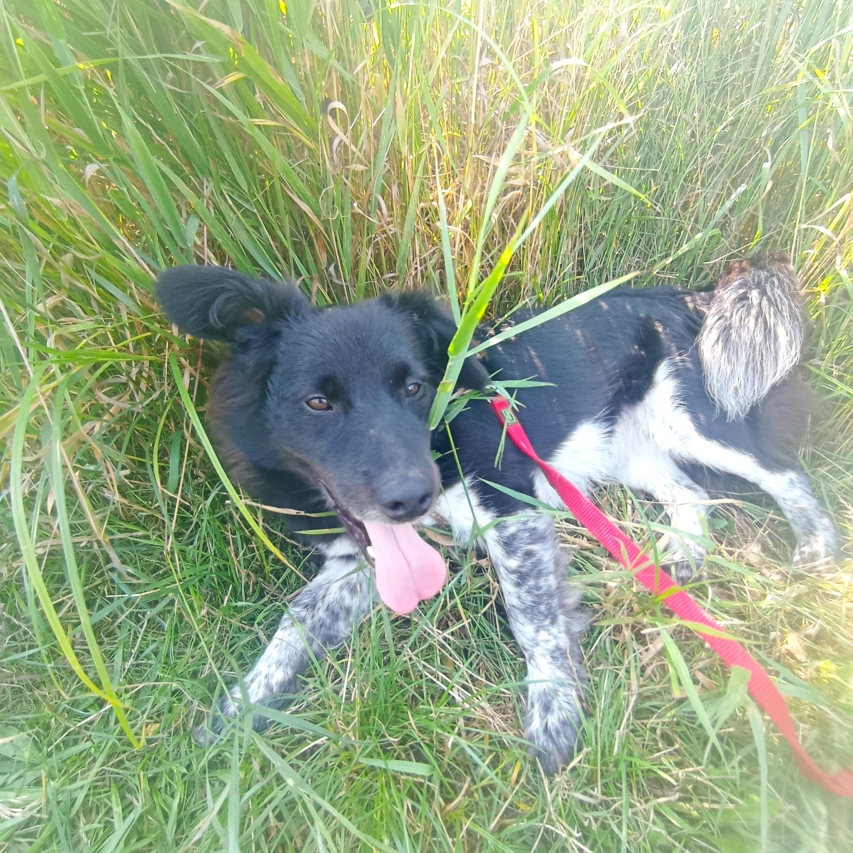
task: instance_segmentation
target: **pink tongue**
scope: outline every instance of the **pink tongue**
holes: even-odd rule
[[[416,608],[420,601],[431,597],[438,593],[447,580],[447,568],[440,554],[421,539],[412,525],[382,525],[364,522],[374,550],[376,585],[382,601],[397,614],[407,614]]]

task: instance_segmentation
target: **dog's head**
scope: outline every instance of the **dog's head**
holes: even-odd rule
[[[447,363],[447,348],[456,328],[450,316],[435,300],[423,293],[390,294],[348,307],[314,308],[292,282],[255,281],[228,269],[213,267],[176,267],[161,274],[156,292],[171,321],[197,337],[223,339],[232,345],[232,356],[218,374],[210,404],[219,435],[240,455],[262,470],[295,472],[324,492],[346,525],[348,515],[360,521],[384,524],[417,520],[430,509],[439,491],[439,473],[431,456],[427,417]],[[490,377],[476,359],[468,359],[460,377],[459,386],[482,390]]]

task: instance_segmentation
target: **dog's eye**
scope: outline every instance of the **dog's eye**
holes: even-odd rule
[[[413,397],[417,395],[420,391],[422,387],[420,383],[414,382],[407,385],[405,391],[407,397]]]
[[[331,409],[331,405],[327,399],[321,396],[315,396],[306,400],[306,405],[314,411],[325,411]]]

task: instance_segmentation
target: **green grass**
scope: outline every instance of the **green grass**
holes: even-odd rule
[[[193,9],[161,0],[5,0],[0,6],[0,300],[0,427],[5,443],[0,466],[0,851],[533,851],[840,851],[853,847],[853,808],[799,778],[787,746],[750,706],[706,647],[657,608],[576,527],[564,527],[595,622],[583,645],[591,676],[584,750],[570,771],[546,781],[519,741],[523,670],[487,563],[464,556],[445,593],[408,620],[377,610],[347,646],[309,672],[301,699],[261,738],[238,723],[219,747],[202,752],[189,737],[222,686],[250,666],[308,565],[271,519],[228,495],[191,416],[222,352],[173,335],[152,301],[151,275],[172,262],[229,262],[246,272],[292,272],[318,304],[351,301],[389,288],[430,287],[464,307],[523,221],[535,222],[494,295],[493,313],[531,299],[546,305],[631,272],[637,283],[707,284],[729,258],[764,249],[791,251],[804,275],[816,328],[809,368],[829,407],[805,462],[848,538],[853,520],[853,135],[850,7],[844,0],[603,4],[565,0],[385,4],[380,0],[192,2]],[[828,766],[853,760],[853,673],[850,564],[814,576],[789,568],[790,536],[775,510],[721,507],[713,518],[720,547],[694,592],[769,666],[792,704],[805,743]],[[616,489],[600,495],[608,512],[643,526],[657,511]],[[718,735],[712,744],[678,674],[686,672]]]

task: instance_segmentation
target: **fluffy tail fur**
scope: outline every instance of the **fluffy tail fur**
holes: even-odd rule
[[[804,336],[804,318],[799,296],[802,286],[787,255],[773,255],[751,262],[739,261],[729,265],[717,285],[697,340],[707,393],[716,404],[732,420],[740,420],[795,368],[801,360]]]

